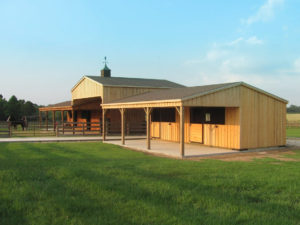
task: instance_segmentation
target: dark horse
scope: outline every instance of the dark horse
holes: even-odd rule
[[[9,116],[7,120],[9,129],[10,129],[12,125],[13,126],[15,130],[19,124],[20,125],[22,126],[22,131],[23,129],[23,132],[25,127],[27,130],[28,124],[27,119],[24,115],[24,118],[23,116],[21,120],[11,120],[11,116]]]

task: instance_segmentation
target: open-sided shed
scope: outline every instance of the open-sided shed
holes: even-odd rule
[[[150,138],[158,138],[164,140],[180,142],[180,150],[182,155],[184,155],[184,143],[197,142],[205,145],[239,150],[244,149],[277,146],[281,146],[286,144],[286,107],[287,101],[281,98],[245,83],[241,82],[230,83],[191,87],[174,88],[165,90],[157,90],[117,100],[102,104],[103,112],[104,117],[107,110],[114,109],[119,109],[121,113],[121,124],[124,129],[125,113],[137,108],[143,108],[146,114],[147,128],[147,144],[149,150],[150,148]],[[124,132],[122,128],[122,142],[125,143]]]

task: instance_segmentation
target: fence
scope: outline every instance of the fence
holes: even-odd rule
[[[286,124],[287,128],[300,128],[300,121],[287,121],[287,126]]]
[[[76,135],[102,135],[103,128],[101,122],[93,122],[89,123],[81,122],[67,122],[60,125],[58,125],[56,129],[56,134],[57,136]],[[125,124],[125,131],[126,135],[133,135],[145,134],[146,132],[146,123],[144,122],[131,122]],[[106,134],[109,135],[120,135],[121,133],[121,126],[120,122],[106,122]]]
[[[26,129],[22,130],[21,126],[17,126],[16,129],[13,127],[8,128],[8,122],[0,122],[0,137],[34,137],[57,136],[73,136],[77,135],[86,136],[88,135],[93,136],[98,136],[102,135],[102,129],[103,131],[102,123],[98,122],[93,122],[89,123],[83,122],[66,122],[62,124],[56,124],[54,127],[53,124],[44,125],[40,125],[36,122],[32,122],[28,123],[28,127]],[[146,122],[130,122],[125,124],[125,135],[144,135],[146,132]],[[121,135],[121,122],[106,122],[106,135]]]

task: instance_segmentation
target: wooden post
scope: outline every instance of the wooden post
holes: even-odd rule
[[[123,108],[120,109],[121,117],[121,135],[122,145],[125,145],[125,119],[124,115],[125,113],[125,109]]]
[[[102,109],[102,133],[103,141],[107,140],[106,139],[106,128],[105,117],[106,109]]]
[[[56,123],[56,116],[55,118],[56,111],[52,111],[52,115],[53,119],[52,117],[53,121],[53,129],[55,132],[56,125],[55,127]]]
[[[12,126],[9,126],[9,137],[12,137]]]
[[[146,114],[146,125],[147,141],[147,149],[150,150],[151,148],[151,141],[150,143],[151,139],[150,133],[151,117],[151,108],[148,107],[144,109]]]
[[[185,152],[184,145],[184,106],[180,106],[180,110],[179,108],[180,114],[179,112],[180,116],[180,151],[181,157],[184,157]]]
[[[61,122],[63,125],[64,121],[64,110],[62,110],[61,113]]]
[[[75,115],[74,110],[70,111],[72,112],[72,121],[74,124],[75,118],[74,117]]]
[[[82,123],[82,127],[83,137],[85,135],[84,130],[85,123],[84,122]]]
[[[75,127],[74,123],[75,119],[74,117],[75,115],[74,110],[72,110],[72,124],[73,136],[75,133]]]
[[[41,129],[42,118],[41,111],[39,111],[39,128]]]
[[[60,127],[56,126],[56,135],[58,138],[59,134],[59,128]]]
[[[48,111],[46,111],[46,129],[48,132]]]

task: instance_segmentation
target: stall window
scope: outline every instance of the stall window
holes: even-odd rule
[[[175,114],[176,116],[175,108],[154,108],[152,112],[152,122],[175,122]]]
[[[192,107],[190,110],[190,122],[193,123],[213,124],[225,124],[225,108],[223,107]]]

